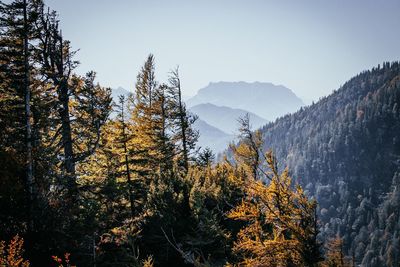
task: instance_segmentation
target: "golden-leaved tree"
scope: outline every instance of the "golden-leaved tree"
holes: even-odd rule
[[[343,241],[340,237],[336,237],[328,241],[326,247],[325,259],[321,264],[322,267],[348,267],[355,266],[354,263],[354,259],[352,259],[352,260],[345,256],[343,247]]]
[[[13,238],[7,245],[6,242],[0,240],[0,266],[21,267],[29,267],[30,265],[29,261],[23,258],[24,250],[23,248],[24,240],[17,235],[13,237]]]
[[[261,167],[257,162],[259,158],[258,152],[260,144],[257,140],[257,134],[250,136],[248,120],[244,119],[242,123],[241,130],[246,139],[240,144],[239,148],[233,150],[236,158],[246,171],[248,170],[244,188],[245,195],[241,203],[229,212],[228,218],[245,222],[244,226],[240,229],[233,247],[233,251],[238,257],[237,266],[315,266],[320,260],[320,254],[317,236],[316,202],[308,199],[300,186],[293,184],[286,168],[281,174],[278,170],[276,159],[271,150],[265,154],[266,167]],[[261,172],[260,178],[263,177],[267,182],[258,178]]]

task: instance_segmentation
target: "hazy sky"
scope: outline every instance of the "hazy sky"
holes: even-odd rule
[[[209,0],[196,1],[152,0],[46,0],[48,5],[59,12],[64,36],[71,41],[74,48],[81,49],[77,56],[81,63],[79,73],[92,69],[98,72],[98,81],[106,86],[133,89],[138,71],[149,53],[155,54],[158,79],[164,82],[170,69],[179,64],[182,82],[185,94],[192,95],[210,82],[223,81],[262,81],[286,85],[307,102],[328,94],[360,71],[371,68],[384,61],[400,60],[400,0],[387,1],[358,0],[346,1],[317,1]]]

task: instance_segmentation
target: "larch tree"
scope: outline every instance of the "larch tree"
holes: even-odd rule
[[[257,181],[260,177],[261,164],[262,162],[260,157],[261,147],[263,142],[261,132],[257,130],[258,131],[253,132],[251,128],[250,119],[247,113],[243,118],[239,118],[239,137],[241,141],[238,146],[231,144],[230,147],[233,153],[236,162],[248,172],[249,176],[254,178]]]
[[[308,199],[299,185],[294,187],[286,169],[282,173],[278,172],[276,159],[271,152],[267,152],[266,157],[268,168],[266,174],[268,181],[267,185],[253,177],[245,182],[246,194],[242,202],[229,213],[228,217],[235,220],[245,221],[245,225],[239,232],[233,248],[234,252],[239,253],[239,266],[316,266],[320,259],[319,245],[316,238],[318,233],[315,213],[316,207],[316,202]]]
[[[136,90],[131,104],[132,108],[130,120],[132,124],[134,137],[132,145],[138,152],[132,152],[136,163],[136,172],[144,178],[153,178],[159,175],[164,175],[171,174],[172,170],[173,152],[174,146],[170,139],[171,125],[168,106],[167,107],[166,85],[159,85],[155,79],[154,70],[154,56],[150,54],[137,77]]]
[[[153,140],[154,140],[153,121],[152,123],[153,116],[153,112],[152,108],[154,92],[157,85],[155,80],[154,67],[154,57],[150,54],[143,67],[137,76],[136,89],[131,105],[133,106],[131,113],[131,117],[135,138],[133,146],[144,153],[135,153],[136,161],[136,166],[135,171],[144,178],[154,170],[157,164],[156,155],[156,149]]]
[[[326,249],[326,255],[325,253],[326,259],[320,264],[324,267],[350,267],[352,266],[351,261],[345,257],[344,250],[343,241],[340,237],[336,237],[329,240],[328,241]]]
[[[119,131],[119,134],[116,136],[117,140],[117,147],[122,147],[122,151],[123,159],[122,161],[124,165],[124,173],[126,177],[129,197],[130,207],[132,219],[135,215],[135,206],[133,178],[132,176],[130,159],[131,155],[131,148],[127,146],[129,142],[132,138],[132,134],[130,129],[130,125],[127,124],[127,114],[126,110],[127,104],[125,96],[121,95],[119,98],[119,102],[117,106],[118,108],[118,113],[116,123],[116,127]]]

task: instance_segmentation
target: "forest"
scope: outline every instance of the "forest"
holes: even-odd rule
[[[291,173],[309,194],[315,197],[319,204],[318,211],[321,237],[339,236],[343,242],[345,254],[355,258],[355,262],[364,266],[398,266],[400,258],[399,241],[400,219],[399,215],[400,149],[399,137],[400,129],[400,113],[399,109],[400,95],[400,62],[387,62],[369,71],[365,71],[350,80],[328,97],[323,97],[320,101],[297,112],[283,117],[261,129],[264,137],[263,150],[273,149],[279,161],[287,165]]]
[[[188,111],[182,97],[181,81],[178,68],[172,69],[166,81],[159,81],[155,75],[156,61],[152,54],[143,60],[141,70],[137,73],[134,94],[112,99],[111,90],[97,83],[95,70],[81,76],[76,72],[79,62],[72,44],[63,37],[57,12],[46,6],[42,0],[15,0],[9,3],[0,2],[0,267],[55,266],[131,266],[190,266],[203,267],[226,266],[338,266],[400,266],[399,229],[400,133],[400,66],[398,62],[388,63],[356,76],[331,95],[295,113],[284,116],[258,130],[252,129],[248,115],[239,119],[239,142],[231,143],[224,154],[216,156],[210,149],[197,147],[199,133],[193,127],[197,117]]]

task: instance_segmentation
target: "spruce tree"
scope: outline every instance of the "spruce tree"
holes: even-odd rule
[[[171,71],[169,79],[168,93],[170,114],[172,122],[172,128],[173,134],[172,139],[176,145],[176,150],[175,155],[178,166],[182,167],[185,173],[188,172],[191,152],[195,149],[199,134],[193,127],[194,122],[197,120],[197,116],[189,113],[182,99],[182,91],[178,68],[174,69],[176,70]]]
[[[46,11],[42,5],[39,16],[38,33],[39,38],[38,47],[35,52],[38,66],[38,71],[42,76],[45,83],[44,94],[52,97],[52,103],[49,129],[47,139],[59,141],[51,141],[49,145],[54,145],[55,157],[62,159],[62,170],[63,183],[73,195],[77,193],[77,184],[76,165],[94,153],[99,143],[101,128],[105,123],[111,110],[111,90],[103,87],[95,83],[95,72],[88,72],[85,77],[80,77],[72,73],[78,64],[74,57],[75,53],[72,49],[69,41],[63,39],[61,31],[59,27],[56,12]]]

